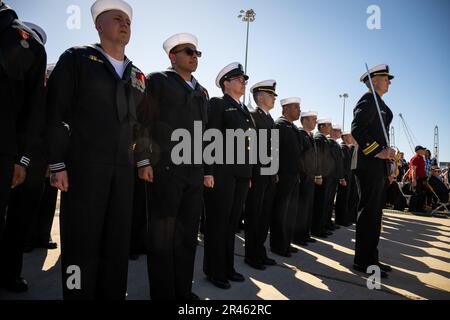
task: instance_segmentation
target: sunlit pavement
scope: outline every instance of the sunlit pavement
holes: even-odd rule
[[[218,289],[207,281],[202,271],[203,245],[200,241],[197,251],[193,291],[203,299],[220,300],[261,300],[346,299],[392,300],[401,299],[450,299],[450,219],[415,216],[407,214],[386,213],[384,217],[384,226],[379,248],[381,260],[394,268],[387,279],[382,279],[380,289],[370,290],[367,286],[367,277],[352,270],[355,230],[354,226],[337,230],[331,237],[305,247],[296,247],[300,250],[290,258],[279,257],[269,252],[269,256],[275,259],[278,264],[261,271],[253,269],[243,262],[244,245],[243,233],[236,235],[235,269],[246,277],[246,281],[242,283],[232,283],[232,288],[228,290]],[[30,287],[29,292],[22,294],[13,294],[0,290],[0,299],[40,300],[62,299],[60,267],[59,259],[60,253],[58,249],[49,251],[43,250],[36,250],[24,256],[24,267],[23,276],[28,280]],[[142,256],[136,261],[130,261],[128,283],[128,299],[150,299],[147,278],[146,257]],[[53,240],[59,242],[58,217],[54,222],[52,233]]]

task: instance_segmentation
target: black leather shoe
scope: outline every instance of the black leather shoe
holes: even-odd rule
[[[367,272],[367,268],[369,267],[362,266],[355,264],[354,263],[353,268],[354,270],[365,274],[368,275],[373,275],[373,273]],[[380,268],[380,274],[381,278],[388,278],[388,274]]]
[[[386,264],[383,264],[379,262],[378,263],[377,265],[381,268],[380,269],[385,272],[390,272],[392,271],[392,267]]]
[[[229,289],[231,286],[228,280],[217,279],[212,277],[208,277],[208,281],[209,281],[214,285],[219,288],[224,289]]]
[[[307,242],[312,243],[318,242],[317,241],[317,240],[310,237],[311,238],[307,239]]]
[[[28,291],[28,284],[26,280],[24,278],[20,277],[12,281],[7,281],[3,282],[3,280],[0,284],[0,286],[11,292],[18,293],[22,293]]]
[[[320,232],[316,233],[312,233],[312,235],[318,238],[321,238],[326,239],[328,236],[326,232]]]
[[[264,264],[260,262],[251,260],[245,257],[244,262],[253,268],[259,270],[265,270],[266,268]]]
[[[234,273],[228,276],[227,278],[229,281],[236,282],[244,282],[245,280],[244,276],[242,274],[235,272]]]
[[[46,248],[50,250],[57,249],[58,247],[57,243],[52,241],[51,241],[47,243],[47,247]]]
[[[298,253],[299,250],[296,248],[292,246],[291,245],[289,249],[290,253]]]
[[[325,232],[326,236],[330,236],[333,235],[333,232],[329,231],[327,231]]]
[[[340,229],[340,226],[336,224],[335,225],[334,223],[333,228],[336,230]]]
[[[276,261],[276,260],[266,257],[266,258],[263,262],[264,265],[272,266],[277,264]]]
[[[296,244],[302,246],[308,246],[308,241],[306,240],[302,240],[304,241],[295,241]]]
[[[35,247],[37,248],[41,248],[51,250],[56,249],[58,246],[56,242],[50,241],[41,241],[43,242],[38,242]]]
[[[284,252],[272,249],[271,248],[271,252],[280,256],[286,257],[290,257],[292,256],[290,252]]]

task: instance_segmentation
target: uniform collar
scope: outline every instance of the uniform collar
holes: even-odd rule
[[[281,120],[288,123],[293,125],[293,123],[288,120],[283,114],[280,118]]]
[[[100,44],[94,44],[89,46],[88,46],[99,52],[106,59],[105,63],[106,63],[109,70],[115,75],[117,79],[121,79],[110,62],[108,58],[108,54],[103,50]],[[129,79],[130,72],[129,69],[129,65],[133,62],[130,60],[125,56],[124,65],[124,71],[122,79]]]
[[[178,79],[182,81],[185,86],[191,90],[196,90],[197,88],[198,82],[194,76],[192,74],[191,77],[190,83],[191,82],[194,88],[194,89],[190,86],[189,85],[186,80],[184,80],[181,76],[173,67],[169,67],[166,71],[177,76]]]
[[[102,48],[100,44],[93,44],[95,45],[91,45],[91,47],[98,51],[103,55],[106,57],[109,55],[102,49]],[[125,69],[128,65],[128,64],[132,62],[132,61],[127,58],[127,56],[124,57]]]
[[[270,115],[268,111],[267,113],[265,110],[258,106],[258,109],[263,112],[266,116],[269,116]]]
[[[242,105],[243,104],[239,101],[235,99],[226,93],[225,92],[224,97],[230,101],[235,105],[240,107],[243,108]]]
[[[312,134],[313,133],[309,132],[302,127],[299,127],[299,130],[304,131],[307,135],[311,136]]]

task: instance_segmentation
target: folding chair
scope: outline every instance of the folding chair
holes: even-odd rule
[[[409,209],[410,202],[410,198],[411,200],[412,195],[408,195],[403,192],[404,182],[399,182],[397,183],[401,193],[406,200],[406,204]]]
[[[448,214],[450,213],[449,209],[448,209],[450,205],[450,201],[448,201],[445,203],[442,202],[439,197],[434,190],[430,184],[428,184],[428,187],[429,189],[437,199],[437,203],[438,207],[434,209],[431,213],[432,215],[441,214],[439,211],[444,211],[444,214]]]

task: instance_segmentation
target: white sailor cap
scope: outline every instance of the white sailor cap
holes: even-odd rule
[[[274,95],[275,97],[279,95],[276,94],[276,86],[277,84],[275,80],[266,80],[257,83],[251,87],[250,92],[254,94],[254,93],[261,92],[267,92]]]
[[[351,132],[349,131],[345,131],[341,133],[341,136],[344,136],[351,135]]]
[[[301,112],[300,117],[300,118],[311,117],[317,117],[318,115],[318,113],[314,111],[308,111],[306,112]]]
[[[342,126],[337,124],[332,124],[332,129],[337,130],[341,130],[342,132]]]
[[[240,76],[243,76],[246,81],[250,78],[245,74],[242,64],[238,62],[233,62],[225,67],[221,70],[216,78],[216,86],[220,88],[222,88],[223,82],[226,80]]]
[[[382,76],[384,75],[389,77],[389,80],[391,80],[395,77],[389,73],[389,66],[385,64],[381,64],[369,69],[370,75],[372,77],[378,76]],[[361,76],[360,81],[364,83],[368,80],[368,73],[366,72]]]
[[[130,21],[132,20],[133,12],[132,8],[129,4],[122,0],[97,0],[91,7],[91,12],[94,23],[95,23],[99,15],[107,11],[114,10],[118,10],[124,12],[129,17]]]
[[[45,45],[47,40],[47,36],[44,30],[39,26],[33,23],[29,22],[23,22],[26,26],[35,32],[41,40],[42,44],[44,44]]]
[[[317,122],[318,125],[323,124],[332,124],[332,120],[330,119],[319,119]]]
[[[298,97],[289,97],[291,98],[282,99],[280,102],[281,106],[283,106],[291,104],[299,104],[301,103],[301,99]]]
[[[191,44],[195,46],[196,49],[198,45],[198,38],[193,35],[189,33],[179,33],[172,36],[166,40],[163,44],[163,48],[168,55],[169,55],[172,49],[179,45],[184,44]]]

